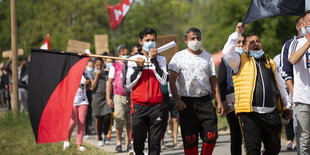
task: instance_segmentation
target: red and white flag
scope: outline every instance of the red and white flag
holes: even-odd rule
[[[47,35],[46,39],[40,48],[41,49],[49,50],[49,35]]]
[[[112,30],[116,29],[117,27],[122,21],[129,9],[131,5],[133,0],[121,0],[123,1],[119,3],[115,6],[109,6],[108,2],[107,5],[106,3],[108,10],[110,22],[110,26]]]

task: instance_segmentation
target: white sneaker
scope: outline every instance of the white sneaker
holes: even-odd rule
[[[104,142],[103,141],[99,141],[97,145],[100,146],[98,147],[104,146]]]
[[[167,149],[165,145],[165,143],[163,139],[161,141],[161,150],[163,150]]]
[[[80,146],[77,150],[79,151],[83,151],[81,152],[86,151],[86,148],[84,146]]]
[[[130,150],[128,153],[128,155],[134,155],[135,154],[133,150]]]
[[[63,148],[63,150],[65,150],[70,147],[70,142],[68,141],[64,141]]]
[[[84,137],[83,135],[83,139],[89,139],[91,137],[89,135],[85,135]]]
[[[293,145],[292,141],[289,140],[287,143],[286,149],[288,150],[292,150],[293,149]]]

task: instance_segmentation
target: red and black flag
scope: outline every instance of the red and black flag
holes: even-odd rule
[[[301,16],[304,14],[305,10],[305,0],[293,0],[295,1],[289,0],[252,0],[245,17],[243,21],[243,25],[258,20],[262,18],[278,16],[291,15]]]
[[[117,28],[119,24],[121,24],[131,5],[133,0],[123,0],[115,6],[110,6],[108,5],[110,4],[106,3],[108,10],[110,22],[110,26],[111,30],[113,30]]]
[[[74,98],[79,86],[85,66],[89,58],[85,55],[79,55],[75,53],[47,50],[37,49],[32,49],[29,76],[28,99],[28,106],[31,123],[35,137],[37,143],[52,143],[65,140],[68,136],[69,127],[69,123],[71,116]]]

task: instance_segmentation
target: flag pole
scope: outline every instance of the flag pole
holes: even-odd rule
[[[114,30],[110,31],[112,32],[112,40],[114,48],[114,55],[117,56],[117,55],[119,53],[115,52],[117,49],[116,48],[115,39],[115,35]]]
[[[17,30],[16,11],[16,0],[11,0],[11,38],[12,60],[12,85],[13,89],[12,104],[12,110],[14,115],[20,114],[19,113],[19,102],[18,97],[19,99],[18,88],[18,82],[17,59]]]
[[[109,56],[105,56],[92,54],[88,54],[89,57],[94,57],[98,58],[96,57],[101,58],[109,59],[120,60],[133,61],[137,61],[134,59],[130,59],[118,57]],[[145,63],[150,63],[150,61],[145,61]]]

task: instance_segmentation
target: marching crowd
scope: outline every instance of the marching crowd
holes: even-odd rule
[[[108,144],[111,139],[111,132],[115,127],[116,137],[115,151],[119,152],[126,151],[130,154],[144,155],[145,140],[148,136],[148,155],[158,155],[165,144],[163,140],[168,125],[169,111],[171,120],[174,146],[183,146],[185,155],[198,154],[198,142],[200,137],[203,143],[200,154],[208,155],[212,154],[218,137],[217,115],[221,116],[226,118],[230,128],[231,144],[231,154],[236,155],[242,154],[242,143],[244,144],[246,155],[259,154],[272,155],[279,154],[281,147],[281,138],[282,122],[285,122],[285,129],[288,141],[287,149],[297,148],[297,153],[303,155],[310,154],[310,64],[310,12],[306,12],[306,14],[296,20],[297,35],[284,43],[281,53],[273,60],[264,54],[263,45],[258,34],[254,33],[244,34],[246,27],[238,23],[233,33],[229,37],[223,49],[223,56],[217,75],[211,54],[201,49],[202,34],[198,28],[190,28],[185,31],[184,40],[187,48],[176,53],[168,65],[164,56],[159,55],[156,48],[157,32],[151,28],[144,28],[139,35],[139,43],[130,49],[125,45],[117,46],[118,57],[132,59],[136,61],[128,61],[97,58],[89,60],[84,71],[79,87],[74,100],[68,138],[63,145],[64,150],[70,146],[70,138],[75,125],[78,125],[76,144],[79,151],[87,150],[82,144],[83,137],[93,134],[97,134],[98,146]],[[2,73],[0,85],[1,101],[2,106],[9,102],[10,72],[8,64],[2,66]],[[26,77],[28,61],[25,61],[20,70],[19,85],[21,94],[20,101],[26,101],[22,95],[26,95],[27,86]],[[179,126],[180,126],[183,144],[178,144],[177,139]],[[123,129],[125,140],[125,148],[122,147],[122,139]],[[22,106],[26,107],[26,103],[21,102]],[[295,136],[296,146],[293,142]],[[214,98],[215,104],[211,103]]]

